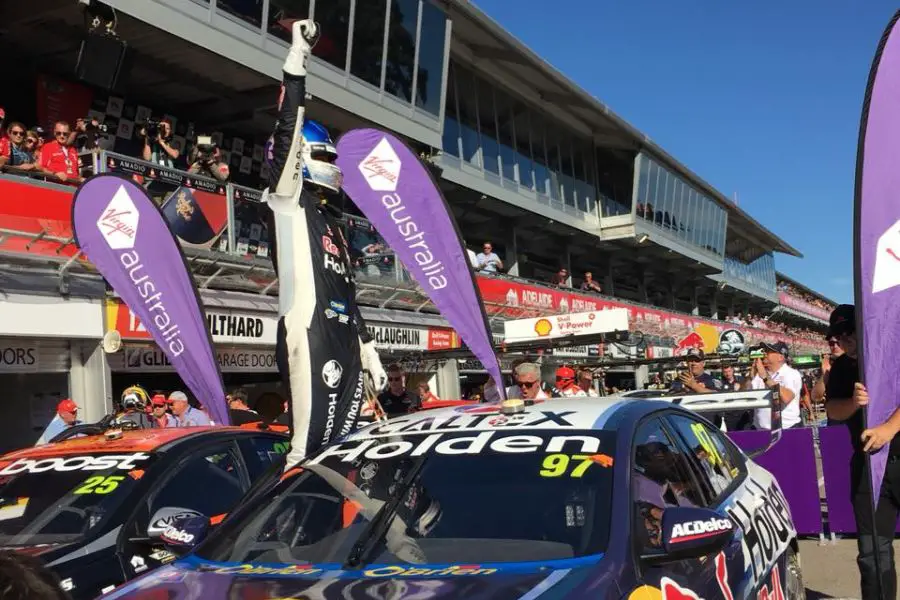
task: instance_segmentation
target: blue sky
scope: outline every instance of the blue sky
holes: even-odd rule
[[[557,0],[476,0],[478,6],[556,67],[730,198],[736,191],[740,207],[804,254],[803,260],[777,254],[776,268],[838,302],[853,302],[852,219],[856,153],[862,100],[871,63],[879,40],[897,5],[887,0],[806,0],[737,2],[733,0]]]

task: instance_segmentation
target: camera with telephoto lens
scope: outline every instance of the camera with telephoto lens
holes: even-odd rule
[[[204,136],[202,135],[197,137],[196,150],[197,148],[197,162],[200,162],[208,164],[215,162],[214,157],[216,149],[216,145],[211,136]]]
[[[149,138],[155,138],[159,135],[160,129],[161,121],[158,120],[148,119],[145,125],[146,136]]]
[[[94,124],[96,120],[92,117],[88,116],[82,119],[85,125],[85,133],[100,133],[104,134],[108,133],[108,125],[101,123]]]

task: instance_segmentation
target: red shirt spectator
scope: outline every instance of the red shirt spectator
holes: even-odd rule
[[[5,156],[9,155],[10,149],[9,144],[9,140],[6,134],[5,121],[5,109],[0,106],[0,155]]]
[[[77,153],[75,149],[67,144],[71,131],[70,126],[64,122],[59,122],[54,125],[54,140],[43,145],[41,149],[39,163],[43,171],[64,182],[69,181],[77,182],[81,180]]]

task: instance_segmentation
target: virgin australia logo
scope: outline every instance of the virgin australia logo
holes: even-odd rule
[[[386,137],[382,139],[360,164],[359,169],[362,175],[366,178],[366,182],[373,191],[395,192],[399,181],[401,161]]]
[[[872,293],[877,293],[900,285],[900,219],[886,230],[878,240],[872,287]]]
[[[110,248],[114,250],[130,249],[134,247],[139,221],[139,213],[123,184],[117,191],[98,219],[97,226]]]

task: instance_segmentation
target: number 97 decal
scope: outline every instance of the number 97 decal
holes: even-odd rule
[[[598,464],[604,467],[611,467],[613,463],[613,458],[605,454],[583,455],[550,454],[545,457],[542,463],[542,468],[539,473],[543,477],[560,477],[567,474],[571,477],[576,478],[581,478],[589,467],[593,464]]]
[[[89,478],[71,493],[75,495],[94,494],[108,494],[114,491],[125,478],[125,476],[94,476]]]

